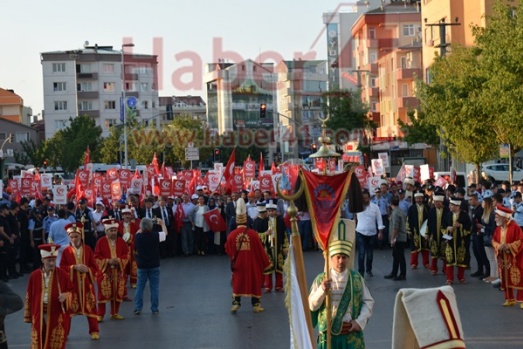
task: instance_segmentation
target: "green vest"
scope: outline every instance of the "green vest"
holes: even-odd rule
[[[357,349],[361,349],[365,348],[363,332],[356,332],[340,335],[343,323],[343,318],[350,306],[350,312],[353,319],[357,318],[361,311],[362,303],[362,287],[363,279],[359,273],[349,269],[347,284],[339,304],[337,312],[335,317],[331,319],[332,348]],[[318,310],[311,312],[312,318],[312,323],[313,327],[318,326],[319,331],[318,342],[318,349],[327,347],[326,343],[327,337],[326,333],[327,327],[325,301]],[[316,278],[314,283],[319,286],[325,278],[325,273],[321,273]]]

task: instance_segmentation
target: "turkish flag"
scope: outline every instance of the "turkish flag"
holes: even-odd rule
[[[236,148],[234,148],[229,158],[224,170],[223,176],[226,181],[228,181],[230,177],[232,177],[234,174],[235,166]]]
[[[205,220],[211,231],[218,233],[226,230],[226,224],[218,208],[209,211],[203,214],[203,216]]]
[[[182,225],[183,225],[183,220],[185,217],[185,213],[183,209],[182,204],[178,204],[176,208],[174,217],[175,223],[175,231],[178,233],[180,233]]]

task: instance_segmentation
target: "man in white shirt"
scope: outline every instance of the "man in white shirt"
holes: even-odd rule
[[[358,258],[358,271],[363,276],[364,276],[365,271],[369,277],[373,277],[372,269],[373,255],[373,250],[377,243],[376,238],[383,239],[382,232],[385,227],[384,227],[380,210],[376,204],[370,202],[370,194],[368,190],[363,190],[362,197],[363,199],[364,211],[357,213],[356,217],[357,223],[356,227]],[[379,232],[375,229],[377,224]]]

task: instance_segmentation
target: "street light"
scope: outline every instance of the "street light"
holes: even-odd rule
[[[125,97],[125,76],[124,53],[124,47],[132,47],[136,46],[132,43],[125,43],[127,44],[122,44],[121,49],[121,71],[122,93],[122,100],[120,104],[121,110],[123,110],[123,115],[124,137],[124,168],[128,169],[128,150],[127,127],[127,109]]]

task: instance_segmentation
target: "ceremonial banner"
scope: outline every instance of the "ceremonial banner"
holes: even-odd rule
[[[117,181],[113,181],[110,186],[111,186],[111,198],[113,202],[116,202],[120,200],[121,194],[121,188],[119,180],[115,180]]]
[[[53,203],[58,205],[66,205],[68,201],[67,200],[67,194],[68,190],[66,185],[57,185],[53,186]]]
[[[226,230],[226,224],[218,208],[209,211],[203,214],[203,216],[210,230],[215,233],[218,233]]]
[[[134,178],[131,180],[131,184],[130,191],[132,194],[141,194],[142,190],[143,182],[144,182],[142,178]]]
[[[99,193],[103,192],[102,191],[102,186],[104,182],[104,177],[99,174],[96,174],[93,179],[93,184],[95,188],[95,190]]]
[[[381,176],[385,175],[385,171],[383,165],[382,159],[372,159],[371,162],[372,168],[372,172],[373,172],[375,176]]]
[[[101,197],[104,199],[111,199],[112,197],[111,188],[111,184],[108,180],[104,180],[103,182],[102,180],[102,185],[100,188]]]
[[[244,177],[247,178],[254,178],[255,176],[255,162],[251,160],[246,160],[245,162],[244,160],[243,169]]]
[[[165,179],[160,181],[160,195],[163,196],[167,197],[172,195],[172,182],[169,177],[169,179]]]
[[[368,177],[368,181],[367,185],[368,189],[371,194],[372,197],[375,189],[375,188],[379,188],[380,186],[381,177],[377,176],[373,176],[375,177]]]
[[[95,203],[96,199],[96,197],[94,191],[90,186],[89,188],[87,188],[83,191],[83,195],[88,201],[88,206],[93,207]]]
[[[120,176],[117,168],[112,168],[108,170],[107,169],[106,175],[108,179],[112,182],[118,180],[119,180]]]
[[[40,180],[33,180],[31,184],[31,196],[32,196],[38,199],[39,198],[41,199],[42,197],[41,184]]]
[[[302,171],[302,178],[305,185],[305,194],[309,209],[314,234],[322,250],[328,250],[328,243],[330,235],[337,226],[340,218],[340,209],[347,193],[353,170],[330,176],[320,175],[312,172]]]
[[[259,188],[262,192],[269,191],[272,193],[273,188],[271,176],[267,176],[265,175],[259,178],[259,184],[260,182]]]
[[[367,179],[369,175],[364,166],[362,165],[360,165],[354,168],[354,173],[355,173],[362,188],[367,184]]]
[[[52,181],[53,175],[51,174],[47,174],[47,173],[45,174],[41,174],[40,176],[41,184],[41,188],[51,189],[53,185]]]
[[[18,182],[17,180],[8,180],[8,188],[12,189],[11,190],[11,192],[14,197],[18,197],[20,194],[20,192]]]
[[[409,177],[414,179],[414,165],[404,165],[403,168],[404,166],[405,177]]]
[[[121,184],[123,188],[129,188],[131,181],[132,176],[131,175],[131,171],[127,169],[121,169],[119,172],[119,179]]]
[[[21,185],[20,189],[21,193],[22,196],[27,195],[33,195],[31,194],[32,190],[32,184],[33,180],[30,178],[22,178],[21,181]]]
[[[421,182],[421,175],[419,166],[414,166],[414,174],[413,179],[417,182]]]
[[[89,180],[90,172],[86,170],[77,170],[76,174],[76,178],[83,188],[87,187],[89,183]]]
[[[216,191],[219,185],[220,177],[220,173],[215,171],[209,171],[207,172],[208,178],[208,189],[212,192]]]
[[[179,179],[173,181],[172,195],[176,196],[181,198],[183,194],[185,191],[185,180],[181,180]]]
[[[384,152],[382,153],[378,153],[378,158],[382,160],[383,167],[388,168],[390,166],[389,162],[389,158],[388,153]]]

